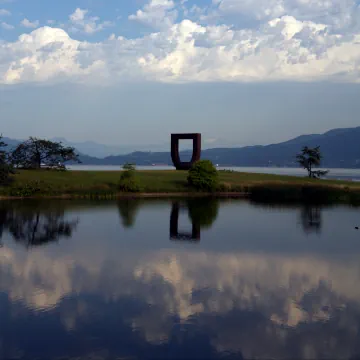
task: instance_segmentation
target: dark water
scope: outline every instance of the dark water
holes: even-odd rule
[[[237,200],[219,201],[198,199],[189,201],[134,201],[88,203],[84,202],[22,202],[0,203],[0,359],[254,359],[354,359],[360,357],[360,232],[354,228],[360,225],[360,211],[356,208],[344,207],[259,205]]]

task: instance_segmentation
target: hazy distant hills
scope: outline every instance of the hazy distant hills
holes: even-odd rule
[[[263,146],[252,146],[237,148],[216,148],[203,150],[202,155],[202,159],[208,159],[219,165],[248,166],[296,166],[295,159],[296,154],[300,151],[303,146],[307,146],[311,147],[320,146],[324,157],[323,162],[324,167],[360,168],[360,127],[354,128],[336,129],[320,134],[303,135],[285,142]],[[121,165],[127,162],[132,162],[138,165],[167,164],[171,165],[171,159],[170,152],[151,152],[137,151],[125,155],[107,156],[103,158],[84,155],[85,151],[84,147],[80,148],[74,144],[69,143],[64,139],[58,139],[64,143],[75,147],[81,154],[80,159],[84,165]],[[15,145],[18,141],[5,138],[4,141],[11,145]],[[189,151],[181,152],[184,158],[190,156]],[[94,143],[88,142],[88,145]]]
[[[211,160],[216,164],[223,165],[246,166],[296,166],[295,159],[296,154],[300,151],[303,146],[307,146],[311,147],[320,146],[324,157],[323,162],[323,167],[336,167],[351,168],[360,167],[360,127],[355,128],[341,129],[332,130],[323,134],[303,135],[282,143],[263,146],[251,146],[239,148],[215,148],[202,151],[202,158]],[[134,152],[130,154],[106,157],[103,159],[98,159],[85,156],[82,157],[83,164],[114,165],[120,165],[126,162],[133,162],[139,165],[164,164],[171,164],[170,152]],[[186,151],[181,154],[187,157]]]
[[[91,157],[104,158],[108,156],[117,155],[128,154],[135,151],[150,151],[148,150],[157,151],[165,151],[169,148],[170,144],[160,144],[156,145],[152,144],[136,145],[110,145],[100,144],[96,142],[92,141],[78,142],[71,142],[66,139],[62,138],[53,138],[52,141],[62,142],[64,145],[71,146],[77,149],[79,153],[86,154]]]

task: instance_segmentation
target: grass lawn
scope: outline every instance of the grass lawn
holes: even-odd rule
[[[117,184],[120,177],[121,171],[116,172],[108,171],[70,171],[64,172],[43,170],[37,171],[25,170],[15,175],[15,180],[10,187],[0,187],[0,196],[22,197],[45,196],[111,197],[118,194]],[[360,194],[360,183],[354,182],[310,179],[306,177],[297,177],[263,174],[219,171],[220,183],[219,192],[248,193],[265,197],[282,197],[287,196],[300,198],[304,188],[319,192],[337,194],[337,198],[345,193]],[[187,186],[187,171],[173,171],[147,170],[145,171],[136,171],[137,176],[143,193],[193,193],[196,192]]]

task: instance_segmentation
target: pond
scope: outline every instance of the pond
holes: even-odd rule
[[[360,209],[344,206],[261,204],[238,200],[191,199],[155,200],[148,199],[110,202],[42,201],[0,202],[0,359],[243,359],[315,359],[348,359],[360,356],[360,231],[354,228],[360,226]]]

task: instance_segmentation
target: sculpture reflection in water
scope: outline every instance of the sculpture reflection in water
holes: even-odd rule
[[[176,241],[189,241],[196,242],[201,240],[201,229],[206,228],[210,228],[213,224],[218,216],[219,202],[218,200],[209,198],[205,198],[201,199],[192,199],[185,202],[177,201],[173,201],[170,217],[170,239]],[[188,210],[188,215],[192,224],[192,231],[190,232],[179,231],[179,216],[182,210]]]
[[[179,200],[173,201],[170,214],[170,239],[175,240],[199,241],[200,237],[201,229],[210,228],[217,218],[219,206],[219,200],[211,198],[196,198],[198,199]],[[136,221],[136,217],[140,208],[149,204],[153,204],[153,200],[129,199],[122,199],[117,202],[117,206],[123,228],[134,228]],[[179,232],[179,217],[182,211],[187,211],[192,225],[192,230],[188,232]]]
[[[65,219],[65,209],[63,204],[57,204],[28,201],[26,202],[21,202],[3,203],[0,208],[0,242],[4,232],[9,233],[16,242],[21,244],[28,248],[36,246],[40,246],[52,242],[56,242],[63,238],[70,238],[73,232],[76,228],[78,224],[78,219],[70,220]]]

